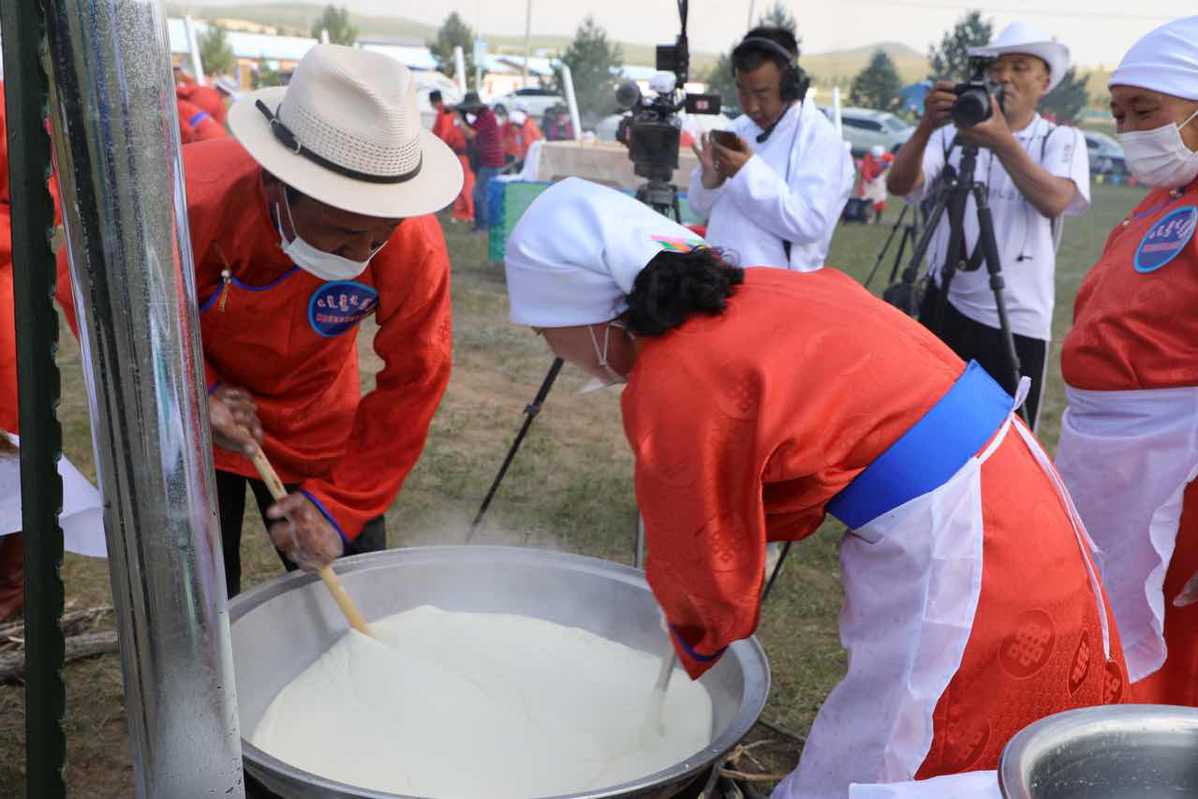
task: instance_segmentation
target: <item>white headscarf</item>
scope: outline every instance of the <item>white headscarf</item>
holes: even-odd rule
[[[547,189],[528,208],[509,237],[505,257],[511,322],[538,327],[563,327],[602,323],[616,318],[627,309],[626,299],[639,272],[661,251],[684,252],[705,243],[697,235],[621,192],[577,178],[568,178]]]
[[[1198,15],[1169,22],[1150,32],[1133,45],[1109,80],[1109,86],[1124,85],[1139,87],[1198,102]]]

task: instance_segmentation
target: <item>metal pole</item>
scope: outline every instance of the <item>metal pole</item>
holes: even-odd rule
[[[465,62],[463,48],[460,46],[455,46],[454,51],[455,75],[454,79],[458,86],[459,92],[464,95],[467,90],[467,82]]]
[[[195,22],[190,16],[184,16],[184,22],[188,43],[189,55],[196,82],[201,85],[206,85],[207,81],[205,74],[199,47],[197,29]]]
[[[60,394],[59,373],[53,357],[58,342],[58,323],[53,304],[56,271],[49,240],[55,216],[46,181],[50,165],[50,142],[43,127],[49,87],[39,51],[44,38],[44,20],[37,0],[6,0],[0,7],[0,28],[4,33],[5,85],[12,230],[13,275],[19,376],[22,524],[25,537],[25,648],[26,796],[55,799],[67,796],[63,775],[65,740],[62,725],[65,708],[65,690],[63,678],[64,640],[61,622],[65,594],[60,570],[63,554],[63,539],[57,516],[62,504],[62,483],[56,467],[61,451],[61,427],[55,413]]]
[[[754,28],[754,22],[755,0],[750,0],[749,5],[746,31]]]
[[[528,88],[529,78],[529,66],[532,16],[532,0],[527,0],[526,5],[526,23],[525,38],[524,59],[522,81],[523,88]]]
[[[43,0],[52,70],[52,125],[92,423],[122,661],[135,790],[137,797],[243,797],[241,750],[204,384],[174,89],[172,85],[166,24],[161,5],[154,0]]]
[[[560,67],[562,74],[562,82],[573,129],[574,140],[579,141],[582,133],[579,110],[577,104],[571,70],[568,64],[561,62]]]

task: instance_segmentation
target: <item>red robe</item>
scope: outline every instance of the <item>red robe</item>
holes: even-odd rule
[[[1164,268],[1145,274],[1133,268],[1136,255],[1150,230],[1168,215],[1198,205],[1198,180],[1174,198],[1165,190],[1153,190],[1109,235],[1101,259],[1090,269],[1077,295],[1073,327],[1063,343],[1062,372],[1068,385],[1100,392],[1198,387],[1198,234],[1192,234],[1186,246]],[[1168,652],[1163,668],[1131,686],[1137,702],[1198,706],[1198,603],[1176,608],[1170,599],[1177,596],[1188,579],[1198,571],[1198,480],[1185,490],[1176,546],[1164,581],[1164,636]]]
[[[636,457],[636,496],[648,530],[646,575],[675,633],[680,660],[693,677],[705,672],[728,644],[751,635],[757,626],[768,541],[800,541],[818,530],[828,502],[929,410],[963,372],[963,363],[926,329],[870,295],[847,276],[827,268],[811,274],[751,268],[721,317],[695,317],[665,336],[644,339],[622,401],[627,436]],[[1101,622],[1087,564],[1060,497],[1024,442],[1012,432],[981,469],[984,528],[982,587],[962,664],[935,708],[933,743],[918,777],[995,767],[1004,743],[1026,724],[1056,711],[1118,699],[1126,674],[1117,638],[1112,632],[1111,661],[1103,662]],[[1052,635],[1040,636],[1042,619]]]
[[[404,220],[364,273],[349,286],[328,283],[294,266],[279,248],[280,239],[261,182],[261,169],[235,139],[228,138],[183,148],[191,236],[208,386],[220,383],[246,388],[255,398],[265,434],[264,449],[285,483],[298,483],[349,540],[357,536],[365,522],[383,513],[391,504],[422,451],[431,421],[448,382],[451,363],[450,262],[439,224],[433,215]],[[356,322],[372,314],[379,326],[372,346],[384,365],[373,390],[363,396],[359,378]],[[256,478],[255,468],[242,456],[216,448],[216,468]]]
[[[18,399],[16,339],[13,279],[13,259],[11,233],[11,217],[12,199],[10,195],[8,154],[3,86],[0,81],[0,429],[18,432]],[[65,254],[58,260],[56,298],[72,330],[77,330],[71,291],[69,272]],[[55,222],[61,224],[56,181],[52,180],[48,186],[55,209]]]
[[[501,131],[501,144],[505,158],[510,158],[517,161],[521,159],[521,153],[523,149],[522,142],[522,128],[509,120],[503,124]]]
[[[191,83],[176,86],[176,94],[178,99],[187,101],[208,113],[217,124],[223,128],[226,124],[227,110],[222,94],[213,87]]]
[[[177,102],[181,136],[181,144],[185,144],[212,139],[227,137],[227,133],[223,126],[218,123],[209,112],[189,101],[179,98]]]
[[[518,159],[522,161],[526,158],[529,150],[534,142],[545,138],[540,128],[531,116],[527,116],[525,121],[521,129],[521,147]]]
[[[19,433],[18,384],[11,223],[12,201],[10,190],[4,88],[0,81],[0,430]],[[18,612],[23,604],[23,539],[20,532],[0,537],[0,621]],[[56,297],[71,327],[75,330],[75,320],[65,256],[59,263]],[[55,182],[51,181],[48,187],[55,206],[55,220],[60,221]]]
[[[440,138],[457,154],[463,170],[463,185],[461,191],[452,208],[452,218],[459,221],[473,222],[474,216],[473,190],[475,179],[470,163],[466,138],[456,123],[454,113],[443,107],[438,110],[432,133]]]

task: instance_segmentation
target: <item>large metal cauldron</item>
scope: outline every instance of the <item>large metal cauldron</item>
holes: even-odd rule
[[[1093,707],[1059,713],[1028,726],[1010,740],[1003,752],[998,773],[1003,796],[1010,799],[1175,799],[1198,796],[1198,709],[1157,705],[1122,705]]]
[[[604,560],[539,550],[502,547],[430,547],[393,550],[338,560],[337,574],[369,620],[428,603],[447,610],[520,614],[575,626],[644,651],[662,652],[666,646],[654,600],[640,571]],[[230,608],[237,695],[243,735],[251,735],[274,696],[346,632],[346,623],[320,580],[314,576],[294,572],[234,598]],[[639,797],[663,799],[690,789],[710,771],[710,767],[748,732],[763,708],[770,687],[765,654],[754,639],[735,643],[701,681],[712,696],[714,710],[713,743],[683,762],[628,783],[574,796],[570,799],[599,799],[603,797]],[[399,795],[365,790],[319,777],[270,756],[243,739],[245,767],[268,788],[288,799],[367,797],[371,799],[400,799]]]

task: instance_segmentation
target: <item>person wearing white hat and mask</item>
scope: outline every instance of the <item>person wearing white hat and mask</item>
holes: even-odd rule
[[[994,767],[1005,742],[1024,725],[1058,710],[1120,700],[1125,670],[1086,538],[1041,448],[1012,411],[1016,404],[977,364],[966,365],[922,326],[868,293],[855,281],[831,267],[803,274],[774,268],[735,268],[689,231],[616,191],[571,177],[549,188],[527,209],[510,237],[505,257],[511,320],[540,332],[555,353],[605,383],[627,382],[621,401],[624,428],[635,458],[636,497],[646,525],[646,576],[663,611],[679,661],[693,678],[715,665],[728,644],[752,634],[758,621],[768,542],[803,540],[831,513],[851,529],[840,545],[846,597],[840,633],[849,651],[849,672],[820,709],[796,772],[778,786],[775,799],[844,799],[851,783],[891,782]]]
[[[1099,261],[1089,270],[1076,298],[1073,327],[1063,343],[1062,368],[1069,404],[1064,415],[1057,463],[1087,527],[1101,550],[1101,565],[1121,633],[1135,698],[1139,702],[1198,706],[1198,605],[1185,583],[1198,571],[1198,330],[1198,86],[1198,15],[1162,25],[1134,44],[1110,78],[1111,107],[1130,172],[1152,191],[1112,230]]]
[[[925,99],[925,112],[911,138],[900,149],[886,181],[891,193],[921,201],[939,187],[947,166],[959,168],[962,144],[980,147],[974,178],[987,184],[1004,287],[1003,295],[1022,375],[1033,380],[1026,408],[1034,430],[1039,413],[1051,335],[1056,257],[1062,217],[1082,214],[1089,208],[1090,186],[1088,151],[1079,130],[1051,124],[1037,113],[1038,103],[1060,83],[1069,67],[1069,49],[1027,23],[1012,23],[989,45],[971,50],[971,54],[995,58],[988,76],[1001,86],[1001,100],[992,97],[993,114],[987,120],[964,130],[947,123],[956,98],[951,81],[939,81]],[[982,266],[976,202],[969,198],[964,223],[966,255],[977,269],[955,272],[944,298],[942,274],[951,235],[947,213],[935,232],[926,257],[931,279],[919,315],[960,357],[979,361],[1009,392],[1015,390],[988,270]]]
[[[213,433],[226,577],[231,595],[240,589],[240,535],[248,483],[287,566],[321,567],[340,555],[384,548],[383,516],[421,453],[430,423],[449,379],[451,355],[450,275],[448,253],[434,212],[453,202],[462,184],[462,168],[449,147],[421,127],[415,83],[407,69],[386,55],[335,45],[316,45],[299,62],[289,85],[245,93],[228,113],[233,138],[190,145],[183,150],[190,227]],[[359,323],[370,316],[379,324],[372,346],[384,364],[372,391],[361,396],[356,339]],[[274,504],[246,455],[258,441],[291,493]]]

